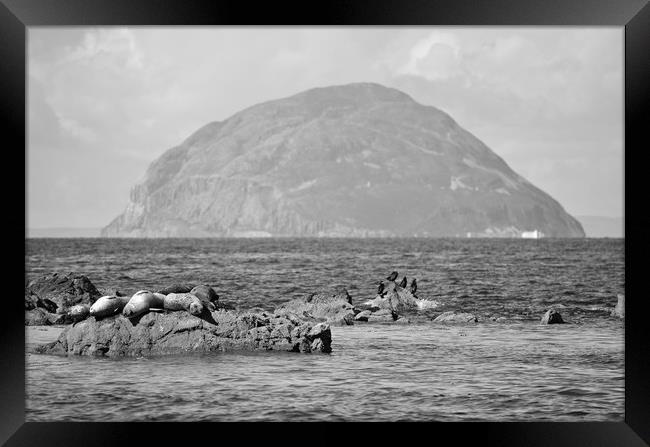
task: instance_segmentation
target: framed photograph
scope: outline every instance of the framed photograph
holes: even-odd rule
[[[49,445],[184,442],[188,433],[214,440],[215,433],[250,438],[247,423],[262,425],[261,440],[281,427],[336,443],[345,431],[384,441],[385,431],[476,445],[580,445],[643,446],[650,442],[648,336],[642,281],[650,220],[645,204],[644,160],[648,105],[650,10],[646,1],[497,2],[347,1],[308,5],[294,1],[254,6],[230,1],[143,1],[131,2],[4,0],[0,8],[1,78],[7,153],[24,146],[24,157],[7,164],[9,198],[23,201],[24,219],[7,219],[24,230],[24,309],[12,298],[4,331],[0,439],[8,445]]]

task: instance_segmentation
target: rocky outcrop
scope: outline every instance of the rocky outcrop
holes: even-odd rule
[[[90,305],[102,295],[85,275],[79,275],[71,273],[66,275],[54,273],[39,277],[29,282],[25,288],[25,304],[26,314],[25,325],[48,324],[62,324],[74,322],[74,318],[69,315],[72,308],[79,305]],[[34,311],[40,308],[44,313]]]
[[[129,356],[142,356],[234,350],[274,350],[300,352],[331,352],[331,330],[327,323],[309,323],[287,314],[263,314],[241,313],[219,310],[198,316],[183,312],[158,313],[150,312],[137,319],[128,319],[121,315],[99,320],[93,317],[67,327],[55,342],[39,346],[33,350],[37,353],[118,357]]]
[[[66,314],[60,314],[52,313],[48,312],[42,308],[39,307],[34,309],[26,311],[25,314],[25,325],[30,326],[58,325],[65,324],[68,320]]]
[[[53,273],[38,278],[29,282],[26,288],[26,294],[34,295],[43,301],[53,302],[56,306],[55,311],[63,311],[67,312],[70,307],[80,304],[91,304],[102,295],[85,275],[79,275],[71,273],[66,275]]]
[[[560,313],[560,312],[555,309],[550,309],[543,315],[541,320],[541,324],[562,324],[565,322],[564,321]]]
[[[505,161],[440,109],[418,103],[405,93],[373,83],[357,83],[309,90],[292,96],[252,106],[222,121],[207,124],[177,146],[168,150],[150,165],[141,183],[133,187],[126,209],[101,231],[108,237],[312,236],[397,236],[464,237],[468,234],[489,237],[520,237],[523,231],[538,230],[549,237],[584,237],[582,226],[555,200],[512,170]]]
[[[436,317],[433,321],[440,323],[475,323],[479,321],[477,317],[474,314],[462,312],[449,311],[443,313]]]
[[[413,295],[409,289],[401,287],[393,281],[389,281],[385,286],[381,295],[378,295],[373,299],[364,304],[381,309],[388,309],[398,314],[407,311],[418,310],[420,301]]]
[[[615,307],[611,312],[611,316],[617,317],[620,318],[624,318],[625,316],[625,296],[621,294],[618,294],[617,297],[618,301]]]
[[[346,289],[339,288],[331,291],[323,291],[316,293],[309,294],[303,298],[293,300],[283,304],[276,309],[276,313],[297,315],[300,319],[305,319],[309,321],[323,321],[334,324],[341,325],[352,325],[357,312],[352,304],[352,300]]]

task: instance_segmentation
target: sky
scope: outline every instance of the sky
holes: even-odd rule
[[[286,97],[310,88],[358,82],[375,82],[404,91],[418,102],[442,109],[504,159],[518,173],[556,199],[572,215],[623,217],[623,118],[623,27],[341,27],[138,27],[134,28],[28,27],[27,195],[26,205],[28,228],[75,227],[103,227],[124,210],[132,187],[142,180],[149,163],[209,122],[223,120],[242,109],[264,101]]]

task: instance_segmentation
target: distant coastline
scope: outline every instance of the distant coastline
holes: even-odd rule
[[[94,228],[85,227],[81,228],[67,227],[56,227],[52,228],[30,228],[26,230],[26,238],[96,238],[100,237],[101,229],[100,227]]]
[[[587,238],[624,238],[624,218],[620,217],[588,216],[575,216],[578,221],[583,225]],[[77,228],[71,227],[54,227],[52,228],[29,228],[26,232],[26,238],[97,238],[101,237],[101,227],[94,228],[90,227]],[[240,237],[258,237],[261,235],[242,235]]]

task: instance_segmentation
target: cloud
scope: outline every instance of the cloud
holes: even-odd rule
[[[462,59],[463,55],[457,38],[453,35],[449,33],[434,31],[424,38],[420,40],[411,48],[409,61],[397,70],[397,74],[402,75],[411,75],[420,76],[430,81],[442,80],[463,75]]]
[[[601,167],[598,174],[564,161],[571,157],[622,160],[622,30],[602,28],[429,28],[239,27],[157,28],[32,28],[28,29],[29,125],[28,170],[30,174],[30,225],[43,226],[73,218],[82,226],[103,226],[120,212],[127,202],[129,189],[142,176],[149,162],[208,122],[222,120],[253,104],[287,96],[312,87],[363,81],[376,82],[403,90],[417,101],[441,108],[505,159],[514,168],[543,189],[553,191],[570,212],[581,214],[607,214],[614,202],[600,203],[585,191],[575,195],[575,182],[556,177],[573,175],[595,192],[622,196],[622,172],[604,176]],[[552,171],[534,168],[554,164],[561,167],[554,179]]]

